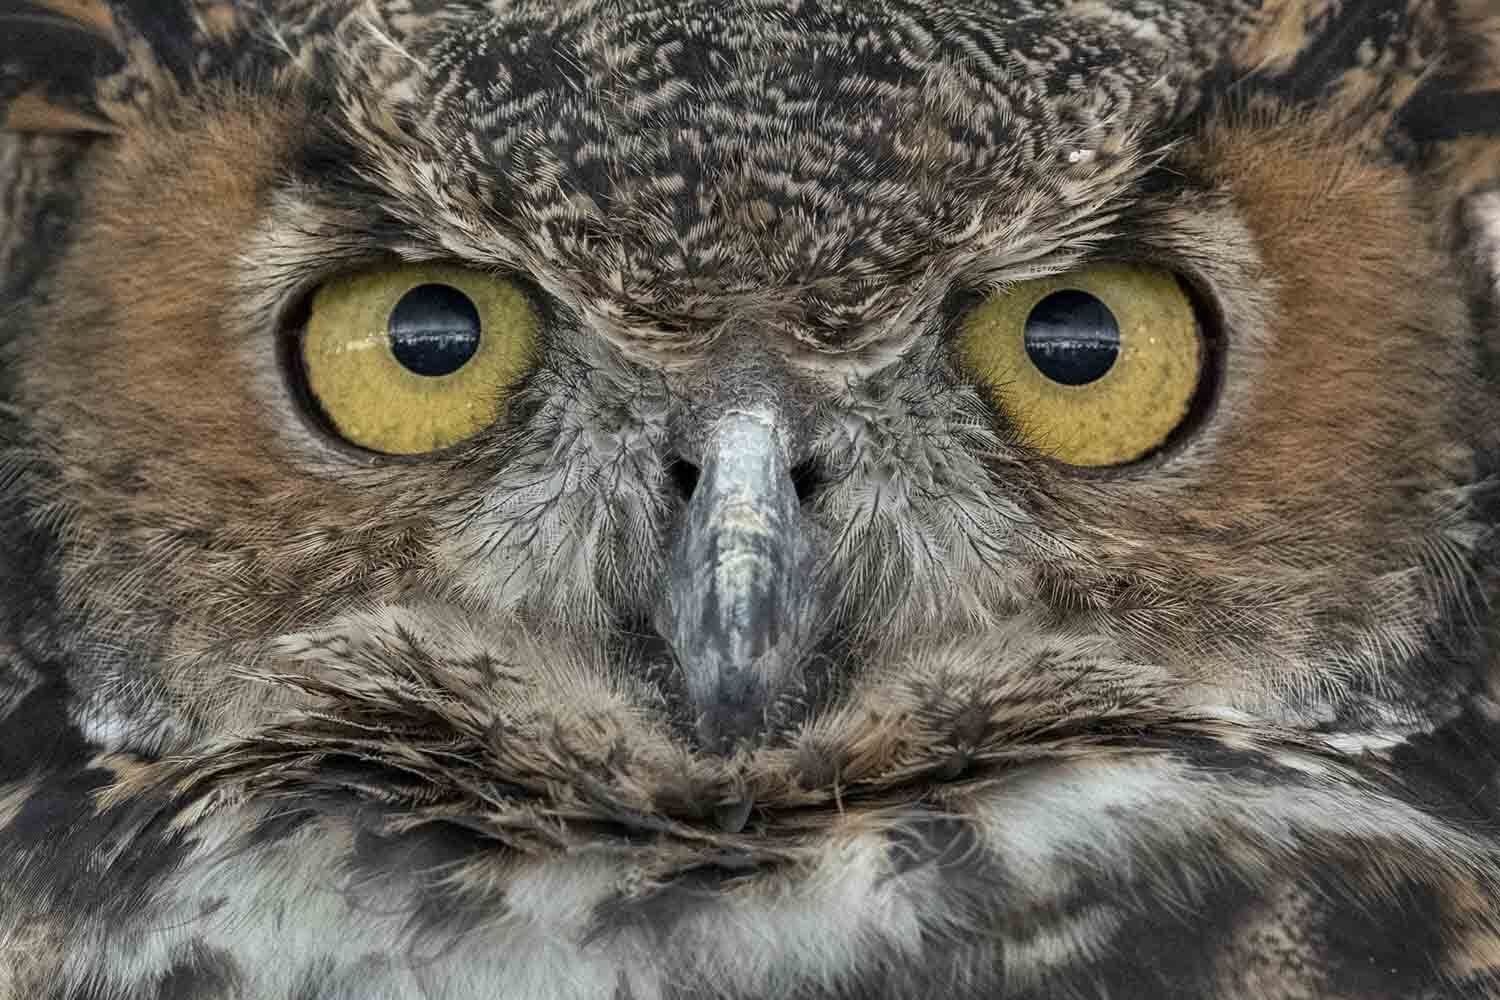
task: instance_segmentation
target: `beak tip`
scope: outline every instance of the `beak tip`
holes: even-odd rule
[[[738,834],[742,832],[747,824],[754,802],[752,796],[746,795],[738,800],[720,805],[715,811],[715,821],[721,831],[727,834]]]

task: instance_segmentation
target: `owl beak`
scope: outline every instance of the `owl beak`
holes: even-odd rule
[[[777,694],[793,679],[811,616],[811,547],[803,529],[800,504],[774,414],[764,411],[733,411],[722,417],[710,435],[697,484],[687,506],[685,522],[673,552],[663,634],[673,647],[682,670],[704,748],[724,753],[766,730]]]

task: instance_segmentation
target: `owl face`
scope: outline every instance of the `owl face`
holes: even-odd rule
[[[326,0],[0,0],[0,126],[0,225],[0,871],[0,973],[0,983],[101,995],[764,996],[1061,996],[1135,983],[1152,995],[1425,995],[1451,983],[1499,984],[1491,655],[1496,404],[1493,363],[1500,26],[1486,2],[761,2]]]
[[[1368,28],[1390,65],[1308,55],[1340,15],[1198,3],[1152,12],[1056,4],[837,7],[484,4],[271,5],[250,13],[200,5],[173,19],[98,7],[86,27],[129,53],[95,84],[87,111],[110,134],[77,163],[78,205],[66,241],[14,318],[5,369],[20,420],[6,455],[27,551],[46,552],[30,639],[72,662],[83,730],[107,746],[156,752],[259,721],[309,692],[348,703],[436,664],[469,678],[449,700],[537,733],[571,733],[708,782],[650,800],[670,813],[834,791],[838,774],[889,775],[932,757],[954,774],[1014,739],[1013,723],[1104,725],[1114,711],[1144,712],[1163,727],[1229,719],[1393,741],[1450,704],[1475,675],[1430,666],[1482,600],[1491,402],[1475,359],[1474,276],[1453,248],[1474,152],[1420,135],[1437,15],[1393,16]],[[18,103],[18,109],[76,123],[81,105]],[[286,689],[265,679],[309,670],[338,676]]]

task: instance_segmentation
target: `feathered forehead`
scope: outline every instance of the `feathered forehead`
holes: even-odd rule
[[[374,181],[406,233],[445,254],[524,269],[560,295],[642,323],[665,315],[700,323],[768,296],[829,327],[846,327],[894,313],[923,276],[1028,260],[1095,239],[1132,182],[1172,135],[1161,128],[1197,105],[1202,81],[1222,78],[1269,87],[1298,101],[1343,96],[1370,106],[1399,107],[1451,49],[1455,23],[1444,6],[1424,0],[1288,0],[1276,4],[1027,0],[970,4],[770,2],[434,2],[430,0],[171,0],[44,0],[28,23],[53,25],[52,47],[16,44],[0,76],[10,124],[117,130],[161,91],[182,92],[213,78],[310,85],[330,98],[335,120],[312,126],[347,133],[353,155],[330,170]],[[47,57],[83,37],[108,40],[114,52],[96,62],[93,89],[80,84],[80,60]],[[1476,14],[1473,31],[1500,34]]]
[[[1490,0],[1128,0],[1017,0],[941,5],[895,0],[845,4],[763,0],[518,2],[467,0],[13,0],[0,5],[0,96],[9,129],[80,130],[86,126],[72,114],[46,119],[41,104],[100,114],[97,125],[116,125],[131,103],[227,74],[261,83],[332,60],[342,65],[332,79],[386,103],[423,98],[432,117],[516,119],[524,101],[542,102],[562,88],[588,88],[631,123],[658,119],[686,95],[723,98],[775,80],[791,99],[827,100],[834,106],[876,93],[892,97],[952,74],[1010,102],[1003,110],[1025,124],[1069,125],[1078,106],[1127,116],[1138,104],[1182,106],[1206,72],[1225,71],[1237,82],[1249,75],[1280,80],[1286,94],[1305,99],[1352,88],[1362,80],[1416,78],[1442,61],[1445,71],[1463,63],[1483,77],[1466,83],[1493,91],[1493,52],[1500,34]],[[975,96],[959,88],[947,91],[955,105]],[[15,114],[14,99],[24,93],[25,114]],[[839,70],[855,78],[841,87]]]
[[[386,32],[356,19],[338,51],[343,112],[378,177],[417,228],[442,222],[449,248],[467,254],[490,248],[533,272],[596,276],[599,286],[579,298],[617,293],[622,308],[701,319],[703,311],[733,309],[734,297],[797,288],[818,318],[838,327],[886,311],[875,299],[897,294],[930,267],[952,274],[962,255],[997,246],[1024,260],[1056,248],[1099,225],[1095,217],[1147,158],[1147,127],[1181,99],[1186,80],[1205,69],[1207,56],[1190,42],[1207,34],[1203,9],[1179,4],[1152,14],[1053,3],[959,6],[906,3],[839,5],[757,3],[516,5],[452,8],[407,32]],[[475,234],[475,219],[495,224]]]

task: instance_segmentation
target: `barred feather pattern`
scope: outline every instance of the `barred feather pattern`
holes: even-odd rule
[[[879,681],[849,709],[808,728],[794,744],[727,761],[692,756],[623,698],[576,704],[566,716],[536,702],[530,664],[580,655],[394,607],[286,643],[278,670],[257,677],[296,701],[262,729],[152,762],[108,754],[15,788],[8,799],[15,889],[48,901],[59,942],[98,941],[98,950],[70,951],[60,971],[108,995],[134,996],[143,983],[191,983],[204,995],[453,996],[763,996],[813,988],[828,996],[909,995],[928,987],[957,995],[1086,996],[1100,984],[1237,997],[1259,981],[1361,996],[1486,996],[1489,986],[1456,952],[1438,967],[1392,943],[1370,971],[1370,954],[1392,927],[1484,951],[1500,859],[1479,809],[1421,785],[1391,756],[1353,758],[1323,740],[1192,712],[1167,689],[1141,688],[1140,668],[1078,643],[1034,641],[1025,630],[926,653],[925,682]],[[710,815],[751,793],[765,820],[725,833]],[[1266,950],[1260,926],[1293,926],[1302,937]],[[1002,684],[972,671],[974,661],[1006,663]],[[71,818],[69,838],[46,837],[60,814]],[[1363,940],[1351,953],[1327,943]]]

